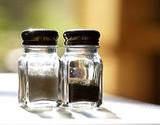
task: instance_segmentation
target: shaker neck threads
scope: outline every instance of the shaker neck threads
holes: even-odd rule
[[[24,48],[24,52],[27,53],[31,52],[34,53],[52,53],[57,52],[57,47],[55,46],[49,45],[51,46],[36,46],[24,45],[23,48]]]
[[[75,54],[73,53],[80,54],[95,54],[98,52],[98,48],[100,47],[92,45],[88,46],[82,45],[84,46],[75,45],[71,45],[69,46],[65,46],[65,53],[71,53]]]

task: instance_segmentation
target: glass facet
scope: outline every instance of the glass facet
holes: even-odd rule
[[[62,97],[61,97],[63,104],[64,105],[77,108],[80,107],[97,107],[101,105],[102,103],[102,70],[103,66],[102,65],[102,61],[98,53],[98,47],[96,46],[80,46],[76,45],[78,46],[66,46],[64,55],[62,56],[61,61],[61,85]]]
[[[59,58],[56,52],[56,47],[54,46],[24,46],[25,52],[20,58],[18,62],[19,82],[19,86],[18,99],[21,106],[26,109],[30,111],[39,110],[50,110],[57,105],[56,101],[58,100],[58,82],[59,62]]]

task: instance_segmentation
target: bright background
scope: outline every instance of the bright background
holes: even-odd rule
[[[0,72],[17,72],[17,60],[21,53],[21,40],[20,35],[23,30],[29,28],[46,28],[58,30],[60,36],[59,41],[59,47],[62,48],[63,44],[63,40],[62,35],[65,30],[75,28],[91,28],[99,30],[101,33],[101,38],[100,40],[101,44],[100,53],[102,57],[104,65],[104,93],[111,94],[153,103],[160,104],[160,0],[133,0],[135,1],[127,0],[0,0]]]

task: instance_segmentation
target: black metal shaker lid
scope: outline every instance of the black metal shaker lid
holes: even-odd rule
[[[97,30],[81,29],[77,29],[73,30],[68,30],[64,32],[63,36],[65,40],[64,44],[67,45],[99,45],[99,40],[100,34]]]
[[[24,30],[21,35],[23,41],[22,44],[25,45],[57,45],[58,33],[58,32],[54,30],[44,29],[26,29],[28,30]]]

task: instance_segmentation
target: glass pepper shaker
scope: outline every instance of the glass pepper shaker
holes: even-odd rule
[[[56,48],[58,36],[58,32],[53,30],[37,29],[29,29],[24,31],[23,31],[21,35],[23,40],[22,44],[24,49],[24,53],[20,58],[18,62],[19,85],[18,98],[19,102],[21,106],[22,107],[29,111],[46,110],[51,110],[54,106],[58,106],[57,105],[56,101],[58,100],[58,82],[59,62],[59,58],[56,52]]]
[[[60,87],[62,92],[61,99],[64,106],[69,106],[74,108],[89,107],[97,107],[101,105],[102,103],[102,73],[103,67],[101,58],[98,53],[99,41],[100,34],[98,31],[94,30],[86,30],[80,29],[78,30],[70,30],[66,31],[63,35],[65,40],[64,45],[65,43],[65,52],[61,59],[61,82]]]

